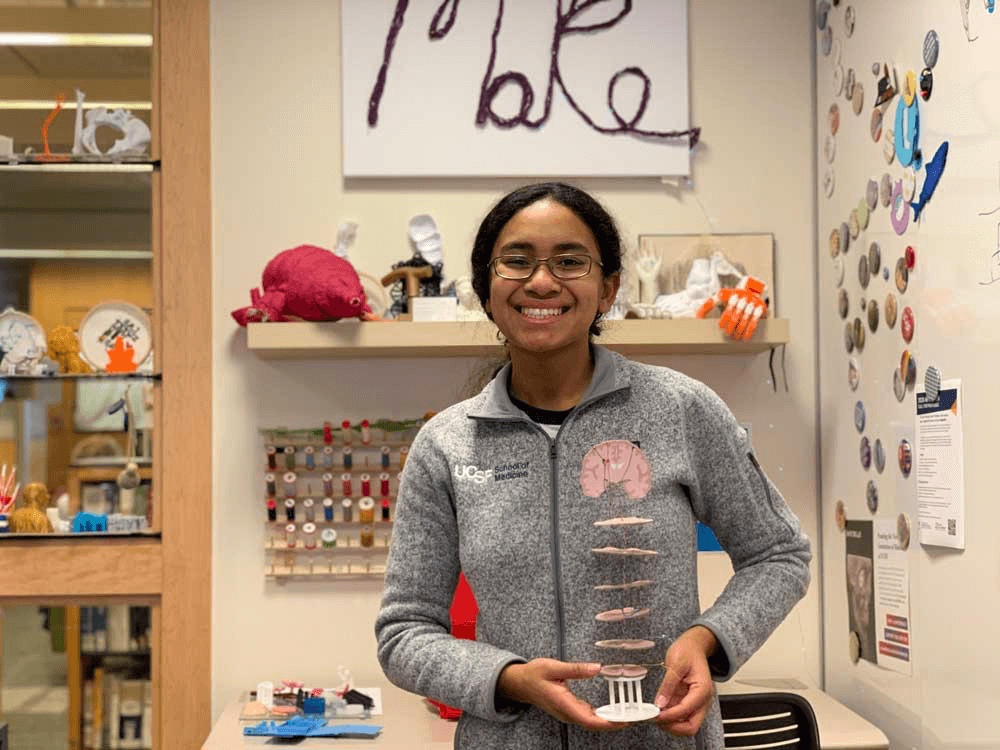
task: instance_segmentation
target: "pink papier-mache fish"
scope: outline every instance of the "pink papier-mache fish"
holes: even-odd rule
[[[250,290],[251,305],[232,311],[232,317],[243,327],[249,322],[276,322],[296,320],[317,321],[329,321],[347,318],[378,319],[369,308],[358,274],[350,262],[325,249],[309,245],[301,245],[280,253],[267,264],[262,275],[263,294],[256,288]]]

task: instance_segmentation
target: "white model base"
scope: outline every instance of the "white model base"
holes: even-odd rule
[[[646,703],[630,704],[622,704],[618,703],[599,707],[594,711],[599,717],[612,722],[635,722],[647,720],[655,717],[661,712],[655,705]]]

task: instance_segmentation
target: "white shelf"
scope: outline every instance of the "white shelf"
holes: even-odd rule
[[[496,337],[496,327],[490,322],[363,322],[354,319],[329,322],[250,323],[247,328],[248,348],[266,359],[393,357],[445,357],[501,355],[502,348]],[[789,342],[789,321],[785,319],[762,320],[751,340],[730,341],[718,326],[718,319],[679,318],[664,320],[634,320],[608,321],[596,342],[625,354],[741,354],[762,352]]]

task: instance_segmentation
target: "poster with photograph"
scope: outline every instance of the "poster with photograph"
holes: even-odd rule
[[[849,639],[852,661],[856,662],[859,658],[877,664],[875,628],[873,538],[873,525],[871,521],[848,520],[845,525],[846,549],[846,576],[849,618]]]
[[[895,519],[876,519],[874,523],[876,552],[874,571],[876,633],[878,652],[877,662],[880,667],[905,674],[912,674],[910,629],[909,584],[907,557],[910,533],[908,520],[904,514]]]

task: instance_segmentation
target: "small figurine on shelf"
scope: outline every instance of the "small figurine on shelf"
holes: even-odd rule
[[[44,533],[52,533],[54,529],[45,511],[49,501],[49,493],[45,485],[37,482],[26,484],[23,494],[23,507],[17,509],[9,514],[9,525],[11,533],[27,533],[31,534]]]
[[[58,364],[61,372],[65,374],[87,374],[93,371],[80,357],[80,344],[76,333],[71,327],[64,325],[57,325],[49,333],[48,338],[49,354]]]

